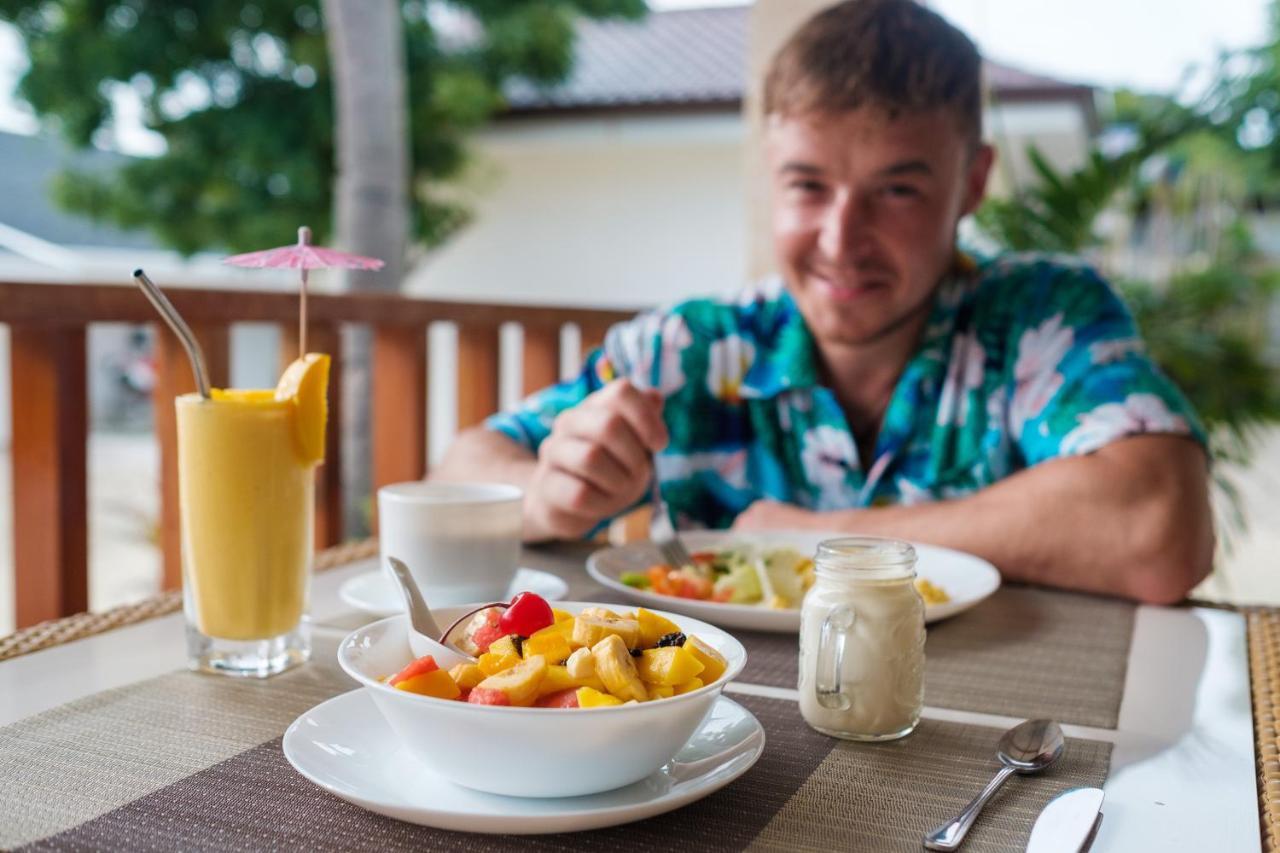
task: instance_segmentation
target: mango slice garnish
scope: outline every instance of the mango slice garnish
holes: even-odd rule
[[[292,401],[295,407],[294,418],[294,434],[296,446],[302,459],[309,464],[318,464],[324,461],[327,414],[327,392],[330,367],[330,356],[326,354],[308,353],[290,364],[281,377],[275,392],[275,400],[280,401]]]

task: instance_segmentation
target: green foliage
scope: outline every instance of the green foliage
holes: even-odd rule
[[[185,253],[215,248],[242,252],[280,243],[290,230],[284,223],[309,222],[322,242],[331,227],[334,140],[332,92],[323,22],[318,0],[0,0],[0,18],[15,25],[25,40],[31,64],[18,89],[40,117],[76,146],[87,146],[112,120],[112,92],[128,86],[141,98],[145,125],[165,138],[166,150],[160,157],[135,160],[113,175],[62,174],[52,190],[62,206],[128,228],[150,228],[162,242]],[[516,75],[544,85],[560,81],[571,67],[573,21],[577,15],[639,17],[645,10],[643,0],[453,0],[447,8],[472,15],[479,31],[466,41],[439,37],[425,10],[447,4],[404,0],[414,237],[429,244],[439,242],[466,220],[466,210],[432,187],[459,175],[466,161],[466,136],[503,107],[502,84]]]
[[[1175,219],[1183,253],[1166,280],[1118,282],[1151,355],[1191,400],[1209,431],[1214,459],[1238,467],[1249,464],[1261,428],[1280,421],[1280,371],[1269,357],[1266,318],[1280,288],[1280,271],[1266,265],[1254,249],[1246,217],[1258,202],[1280,202],[1280,146],[1271,143],[1269,133],[1280,126],[1280,1],[1272,6],[1275,34],[1270,44],[1251,53],[1252,62],[1243,73],[1230,60],[1220,63],[1217,80],[1198,101],[1188,104],[1170,96],[1115,92],[1109,121],[1131,129],[1135,143],[1124,153],[1110,157],[1094,149],[1080,168],[1067,174],[1054,169],[1036,150],[1029,153],[1037,180],[1008,199],[989,200],[978,213],[978,223],[987,236],[1006,249],[1098,254],[1102,240],[1096,229],[1102,213],[1115,212],[1141,219],[1157,212]],[[1226,466],[1218,465],[1213,475],[1228,514],[1226,534],[1243,529],[1245,521],[1237,488]],[[1144,175],[1144,166],[1160,166]]]

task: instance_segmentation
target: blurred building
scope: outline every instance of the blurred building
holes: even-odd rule
[[[768,268],[767,232],[760,223],[763,207],[751,179],[757,157],[748,83],[789,30],[828,0],[763,0],[755,5],[657,12],[638,22],[583,22],[579,28],[573,74],[564,84],[546,90],[518,84],[509,88],[510,111],[478,136],[476,163],[463,189],[475,213],[474,223],[418,267],[406,286],[414,292],[458,298],[632,305],[675,300],[691,294],[733,290]],[[1096,128],[1092,89],[988,62],[985,69],[990,103],[985,116],[987,134],[1001,150],[992,190],[999,194],[1029,175],[1025,147],[1035,143],[1053,164],[1070,169],[1081,163]]]
[[[458,190],[474,212],[473,224],[416,266],[405,285],[408,291],[453,299],[633,306],[671,301],[695,294],[732,291],[768,267],[768,248],[753,185],[756,133],[749,82],[786,32],[827,0],[760,0],[756,5],[656,12],[637,22],[581,22],[573,71],[566,83],[549,89],[514,83],[507,92],[510,109],[476,139],[474,163]],[[59,211],[49,196],[55,174],[68,166],[97,173],[118,168],[124,157],[99,150],[72,151],[54,138],[0,134],[0,281],[128,282],[132,269],[143,265],[163,286],[293,287],[293,277],[226,269],[212,253],[186,258],[161,248],[144,232],[125,232]],[[991,103],[986,115],[987,134],[1002,148],[995,192],[1026,175],[1025,147],[1034,142],[1054,163],[1069,168],[1081,160],[1096,129],[1091,89],[988,62],[986,69]],[[95,425],[124,428],[149,422],[146,398],[135,387],[147,373],[136,328],[103,325],[90,332],[91,412]],[[235,328],[232,382],[251,387],[272,382],[276,333],[270,328]],[[7,342],[0,322],[0,445],[7,439]]]

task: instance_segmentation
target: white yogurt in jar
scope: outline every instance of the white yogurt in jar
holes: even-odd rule
[[[822,542],[815,560],[817,580],[802,604],[799,670],[800,711],[813,728],[834,736],[857,740],[889,740],[907,735],[917,726],[923,704],[924,650],[924,605],[914,586],[915,551],[908,543],[862,537]]]

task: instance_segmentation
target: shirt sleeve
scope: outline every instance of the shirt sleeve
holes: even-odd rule
[[[534,453],[550,433],[554,422],[558,415],[583,401],[586,397],[603,387],[613,378],[613,368],[603,349],[596,349],[589,353],[579,373],[571,378],[536,392],[526,398],[513,410],[494,414],[483,423],[486,428],[499,432]]]
[[[1188,436],[1207,447],[1204,431],[1190,403],[1149,357],[1128,309],[1107,282],[1086,267],[1057,267],[1053,272],[1024,283],[1026,300],[1010,335],[1012,367],[1008,388],[1010,430],[1028,466],[1052,458],[1087,454],[1123,437],[1142,434],[1171,434]]]
[[[486,427],[501,433],[534,453],[549,434],[558,415],[578,404],[616,378],[628,378],[640,388],[658,387],[662,379],[653,372],[661,369],[662,360],[654,356],[663,348],[663,337],[671,325],[674,314],[654,311],[642,314],[629,321],[616,324],[608,330],[603,346],[587,354],[580,372],[571,378],[530,395],[513,410],[493,415],[484,422]]]

